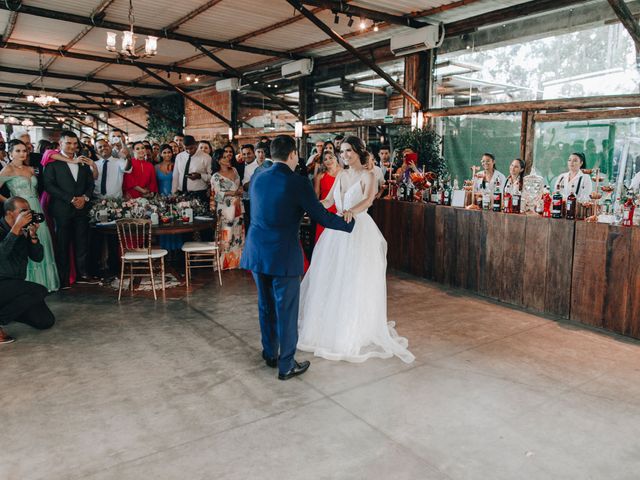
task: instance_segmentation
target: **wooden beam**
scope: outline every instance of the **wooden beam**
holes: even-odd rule
[[[3,82],[0,82],[0,88],[4,88],[17,90],[22,91],[31,91],[38,92],[39,88],[34,87],[27,84],[19,84]],[[80,94],[78,90],[63,89],[57,88],[47,87],[47,92],[80,96]],[[81,92],[93,96],[110,99],[115,99],[126,100],[126,98],[120,95],[116,95],[108,93],[101,93],[99,94],[91,92]]]
[[[640,26],[630,10],[629,9],[624,0],[608,0],[608,2],[633,40],[636,48],[636,52],[640,52]]]
[[[16,11],[20,13],[67,22],[98,27],[118,31],[129,30],[130,26],[126,24],[104,20],[104,18],[92,18],[60,11],[53,10],[32,6],[28,6],[21,2],[17,4],[10,2],[0,2],[0,10]],[[286,52],[273,50],[248,46],[240,44],[184,35],[160,29],[156,29],[140,26],[135,26],[135,33],[142,35],[148,35],[185,42],[196,41],[204,45],[226,49],[241,51],[266,56],[274,56],[282,58],[298,58]]]
[[[533,117],[536,122],[576,121],[590,120],[607,119],[632,118],[640,118],[640,108],[624,108],[626,109],[604,110],[576,111],[574,112],[542,113],[535,113]]]
[[[360,53],[357,49],[350,44],[340,35],[325,24],[314,15],[310,11],[300,4],[299,0],[287,0],[287,2],[303,14],[309,20],[325,33],[376,73],[407,99],[411,102],[416,110],[420,110],[422,106],[421,102],[412,95],[401,85],[385,72],[374,62],[364,55]]]
[[[180,26],[204,12],[210,9],[214,6],[221,2],[223,0],[210,0],[196,8],[177,20],[173,22],[163,30],[170,32],[175,32]]]
[[[526,146],[527,134],[528,130],[527,129],[527,125],[529,117],[527,112],[522,112],[521,117],[521,129],[520,140],[521,138],[520,147],[520,158],[524,161],[526,154]]]
[[[524,155],[523,159],[525,163],[525,173],[528,174],[530,173],[533,166],[534,155],[535,139],[535,121],[533,117],[533,112],[527,112],[525,144]]]
[[[278,96],[273,94],[267,90],[265,84],[251,84],[251,88],[265,96],[281,106],[284,109],[297,117],[299,116],[298,112],[292,108],[283,101]],[[194,43],[193,45],[211,59],[223,67],[230,74],[240,78],[244,78],[244,74],[224,61],[200,44]]]
[[[56,72],[46,72],[41,76],[52,78],[71,80],[82,82],[98,83],[106,85],[118,85],[127,87],[160,90],[166,91],[171,89],[164,86],[155,84],[132,82],[122,80],[95,78],[89,78],[84,76],[60,73]],[[0,72],[34,76],[39,77],[42,75],[38,70],[32,70],[21,68],[4,66],[0,66]]]
[[[31,51],[40,54],[57,57],[68,58],[119,65],[130,66],[137,66],[139,62],[135,60],[116,57],[110,57],[74,52],[68,50],[64,48],[56,49],[13,42],[8,42],[1,47],[12,50]],[[171,64],[167,65],[145,62],[144,65],[150,68],[167,72],[171,72],[189,74],[202,76],[221,77],[225,77],[224,73],[201,69],[182,67]]]
[[[175,91],[185,98],[230,126],[232,126],[232,122],[221,114],[198,100],[190,95],[181,88],[172,84],[148,68],[141,66],[137,66],[142,70],[149,75],[159,81],[171,87]]]
[[[109,113],[114,115],[132,124],[137,126],[147,132],[149,132],[146,126],[140,124],[128,118],[114,110],[107,107],[103,104],[92,99],[88,95],[80,94],[85,98],[91,103],[93,103],[98,106],[102,109]]]
[[[433,109],[427,111],[426,115],[432,117],[454,116],[476,114],[504,113],[528,111],[551,110],[557,110],[571,108],[598,108],[621,107],[637,107],[640,103],[640,94],[630,94],[626,95],[585,97],[570,99],[563,98],[559,99],[524,101],[516,102],[456,107]]]
[[[342,1],[328,0],[301,0],[301,3],[330,10],[335,13],[339,13],[376,21],[415,28],[421,28],[430,24],[423,22],[416,20],[411,16],[405,16],[395,15],[384,12],[357,6]]]

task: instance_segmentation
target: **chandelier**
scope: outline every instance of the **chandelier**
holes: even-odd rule
[[[21,122],[21,125],[28,128],[28,127],[32,127],[34,124],[34,122],[30,119],[26,119]]]
[[[143,58],[153,56],[157,54],[157,45],[158,37],[148,35],[145,40],[145,47],[143,55],[136,52],[136,41],[137,37],[134,33],[134,26],[135,20],[132,0],[129,0],[129,11],[128,15],[129,25],[129,30],[122,31],[121,51],[117,51],[117,32],[107,32],[106,49],[111,52],[117,52],[119,55],[130,58]]]
[[[42,107],[47,107],[53,104],[57,104],[60,102],[58,98],[54,96],[49,95],[42,91],[38,96],[31,95],[27,96],[27,101],[35,103]]]
[[[39,58],[40,77],[41,87],[41,92],[36,96],[32,95],[28,95],[26,98],[28,102],[36,103],[38,105],[45,108],[53,104],[57,104],[61,101],[57,97],[50,95],[45,92],[44,85],[44,70],[42,56],[40,53]]]

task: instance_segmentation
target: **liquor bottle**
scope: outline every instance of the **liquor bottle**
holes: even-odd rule
[[[444,205],[449,206],[451,206],[451,202],[452,196],[451,186],[447,183],[445,183],[444,196]]]
[[[445,189],[442,182],[439,184],[438,195],[438,204],[441,205],[445,205]]]
[[[505,189],[505,190],[503,198],[504,208],[504,213],[513,213],[513,196],[510,190],[511,189]]]
[[[453,190],[458,190],[459,188],[459,182],[457,176],[454,180],[453,185]]]
[[[431,192],[431,200],[430,198],[431,203],[437,204],[438,202],[438,183],[437,181],[432,185]]]
[[[398,199],[402,201],[406,201],[407,197],[407,185],[404,181],[400,184],[399,189],[399,197]]]
[[[492,208],[494,212],[500,212],[502,209],[502,192],[500,188],[500,182],[496,180],[496,185],[495,189],[493,193],[493,201]]]
[[[576,216],[577,204],[577,199],[575,194],[572,191],[567,198],[566,205],[566,218],[569,220],[575,220]]]
[[[551,218],[562,218],[562,213],[563,199],[562,195],[558,190],[553,195],[552,200]]]
[[[544,192],[542,198],[542,216],[546,218],[552,217],[551,216],[551,212],[552,198],[547,186],[545,186]]]
[[[514,185],[514,189],[512,193],[512,213],[520,214],[521,210],[521,204],[522,196],[520,191],[518,187]]]
[[[409,182],[407,190],[407,201],[412,202],[414,201],[414,186],[412,182]]]
[[[623,207],[623,218],[622,225],[629,227],[633,225],[633,219],[635,211],[635,204],[632,196],[628,195]]]

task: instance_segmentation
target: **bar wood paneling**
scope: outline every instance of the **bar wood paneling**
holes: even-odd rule
[[[436,206],[432,204],[426,204],[424,207],[424,239],[423,244],[425,248],[424,259],[425,277],[431,280],[435,280],[436,250]]]
[[[539,311],[544,311],[546,287],[546,274],[544,266],[547,266],[548,250],[548,244],[550,221],[551,220],[530,215],[527,219],[524,244],[525,252],[523,270],[523,306]]]
[[[508,215],[485,211],[471,211],[427,204],[391,201],[379,201],[374,206],[372,215],[389,243],[389,267],[461,288],[501,301],[543,313],[548,313],[640,339],[640,229],[545,218],[534,215]]]
[[[527,217],[523,215],[504,215],[504,232],[501,256],[503,258],[500,299],[506,302],[519,306],[523,305],[523,279],[524,271],[523,267],[525,258],[524,240],[526,236],[526,231]]]
[[[571,292],[573,260],[574,233],[576,222],[562,219],[547,219],[549,223],[546,272],[546,284],[544,308],[542,311],[563,317],[569,318],[571,303]]]
[[[575,236],[573,256],[573,264],[571,310],[571,319],[579,322],[598,327],[603,327],[603,319],[606,285],[607,247],[607,239],[610,226],[602,224],[589,224],[580,222],[575,225]]]

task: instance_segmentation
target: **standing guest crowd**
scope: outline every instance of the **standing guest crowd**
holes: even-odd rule
[[[208,205],[217,218],[217,239],[219,243],[223,269],[239,269],[246,231],[250,225],[251,198],[249,193],[252,178],[272,165],[268,137],[263,137],[255,144],[242,144],[237,152],[231,142],[216,150],[207,139],[198,141],[191,135],[175,135],[172,141],[162,144],[145,141],[127,142],[124,132],[116,130],[107,138],[78,137],[73,131],[61,131],[59,142],[40,140],[36,149],[27,133],[6,143],[0,135],[0,201],[5,208],[0,225],[0,326],[15,320],[41,329],[50,327],[55,321],[43,300],[48,293],[69,288],[75,283],[96,284],[100,279],[92,274],[107,270],[108,261],[119,255],[102,236],[100,241],[91,234],[89,213],[92,201],[104,199],[129,199],[179,195],[193,197]],[[345,166],[340,158],[340,145],[343,139],[340,135],[332,140],[318,141],[308,161],[301,160],[296,171],[312,180],[317,195],[321,201],[328,195],[336,178]],[[161,247],[171,251],[179,251],[183,243],[181,235],[160,236]],[[15,340],[0,328],[0,344]],[[28,302],[17,292],[24,292],[34,301]],[[367,168],[380,169],[372,159]],[[319,240],[322,230],[319,226],[315,238]]]

